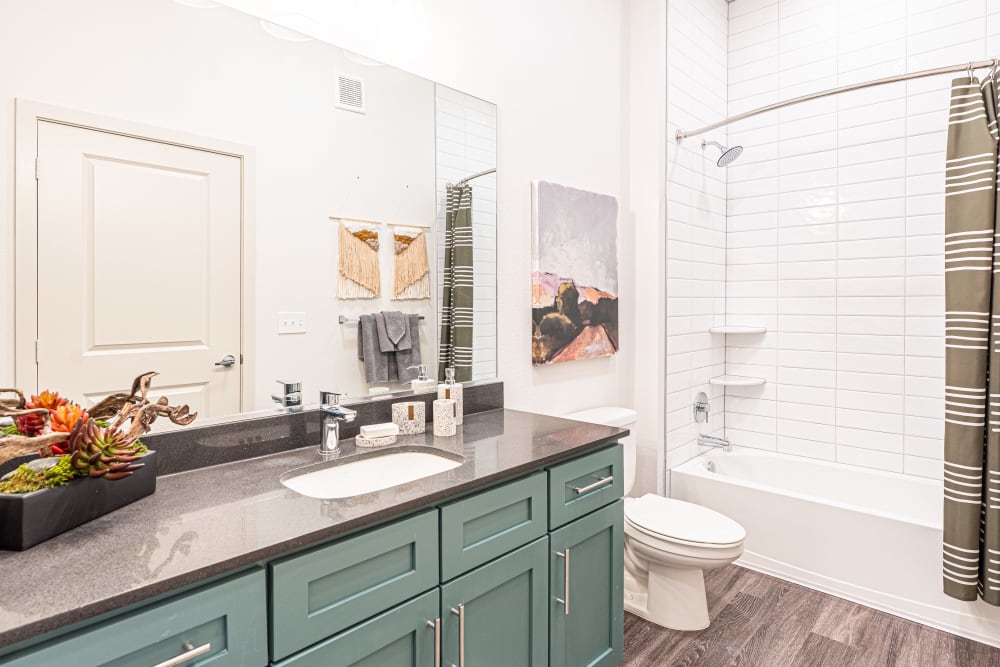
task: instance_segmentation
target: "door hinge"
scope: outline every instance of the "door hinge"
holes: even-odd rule
[[[36,365],[38,365],[40,361],[40,352],[39,350],[40,346],[39,341],[37,338],[35,341],[35,361]]]
[[[35,180],[39,180],[40,175],[39,158],[37,157],[36,156],[34,165],[35,169]]]
[[[239,356],[239,361],[241,365],[244,363],[244,357],[242,353]]]

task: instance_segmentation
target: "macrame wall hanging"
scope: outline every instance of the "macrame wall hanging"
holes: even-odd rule
[[[379,261],[379,232],[376,224],[354,222],[348,223],[341,220],[339,232],[339,251],[337,296],[341,299],[363,299],[377,297],[381,295]]]
[[[428,257],[425,229],[416,227],[394,226],[394,272],[393,299],[402,300],[430,298],[430,287]]]

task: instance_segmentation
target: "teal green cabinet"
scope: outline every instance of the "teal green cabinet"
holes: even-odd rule
[[[277,663],[275,667],[432,667],[435,663],[435,654],[440,636],[439,592],[435,589],[415,599],[396,607],[333,637],[298,653],[287,660]]]
[[[441,506],[441,579],[446,581],[488,562],[545,534],[547,529],[546,472],[540,471],[529,476],[445,505]]]
[[[623,547],[623,501],[618,501],[550,533],[550,667],[610,667],[623,661]]]
[[[548,660],[548,537],[544,537],[446,584],[441,587],[441,606],[443,626],[442,641],[443,664],[476,667],[544,667]]]
[[[273,660],[280,660],[303,648],[326,638],[414,596],[429,590],[439,583],[438,510],[429,510],[415,516],[388,524],[304,553],[271,563],[271,654]]]
[[[159,665],[181,656],[191,656],[187,661],[172,663],[186,667],[264,667],[267,663],[266,629],[267,625],[265,575],[261,568],[151,605],[139,610],[59,638],[0,661],[4,667],[35,667],[64,665],[114,667],[126,667]]]

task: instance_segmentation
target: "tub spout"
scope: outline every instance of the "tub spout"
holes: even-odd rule
[[[727,439],[704,434],[699,434],[697,441],[698,446],[719,448],[726,452],[732,452],[732,446],[729,440]]]

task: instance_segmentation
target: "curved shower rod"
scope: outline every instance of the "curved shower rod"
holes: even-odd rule
[[[892,76],[865,82],[847,85],[823,91],[816,92],[782,101],[729,117],[725,119],[698,129],[689,131],[677,130],[675,138],[679,144],[686,138],[702,134],[737,121],[755,116],[781,108],[833,95],[891,83],[951,73],[998,66],[1000,60],[990,59],[965,63]]]

